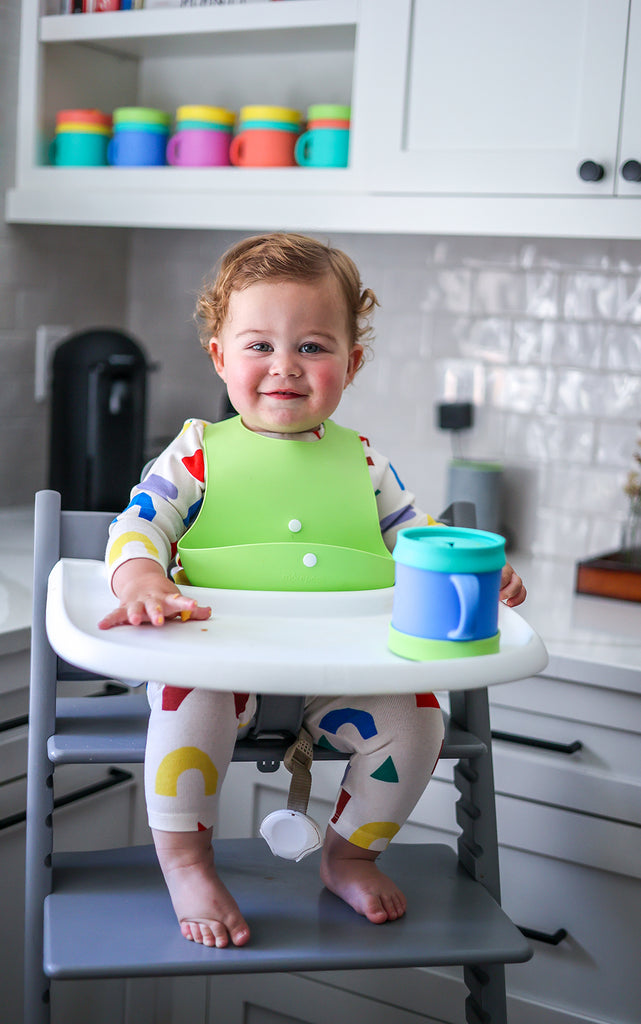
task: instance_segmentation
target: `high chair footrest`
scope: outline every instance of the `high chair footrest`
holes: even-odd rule
[[[143,760],[145,747],[149,708],[146,694],[68,698],[58,698],[56,702],[56,732],[47,740],[47,755],[53,764],[90,762],[97,763],[138,763]]]
[[[213,950],[182,939],[152,847],[57,855],[54,859],[53,892],[45,901],[44,970],[51,978],[70,978],[185,975],[516,962],[528,960],[532,953],[527,941],[483,887],[462,870],[453,851],[445,845],[393,845],[382,855],[382,864],[392,877],[400,879],[410,902],[406,917],[383,927],[372,925],[323,887],[319,879],[319,852],[296,864],[274,857],[262,839],[220,840],[215,843],[217,867],[251,926],[252,937],[248,946]]]

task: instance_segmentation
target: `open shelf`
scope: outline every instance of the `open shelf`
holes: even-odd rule
[[[185,55],[212,55],[216,53],[285,52],[353,47],[358,4],[353,0],[282,0],[278,3],[245,4],[214,7],[102,13],[98,14],[45,16],[39,20],[39,41],[46,44],[84,43],[118,55],[137,58]]]

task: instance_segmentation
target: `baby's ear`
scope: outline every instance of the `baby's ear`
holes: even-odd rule
[[[351,350],[349,356],[346,380],[346,386],[352,381],[355,375],[362,366],[364,362],[364,348],[361,344],[356,343]]]
[[[216,371],[223,380],[225,379],[224,372],[224,361],[222,345],[217,338],[213,337],[209,342],[208,349]]]

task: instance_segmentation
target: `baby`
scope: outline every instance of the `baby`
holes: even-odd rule
[[[398,529],[435,523],[418,509],[390,464],[363,438],[329,419],[362,364],[376,298],[370,289],[363,289],[356,266],[343,252],[297,234],[273,234],[245,239],[225,253],[214,280],[200,294],[196,312],[203,344],[239,416],[218,423],[190,420],[132,492],[130,504],[112,524],[106,559],[119,607],[101,622],[101,627],[148,622],[160,627],[169,618],[207,619],[211,610],[182,595],[175,580],[199,586],[262,590],[365,590],[393,585],[392,551]],[[304,725],[315,741],[351,755],[324,839],[320,872],[324,885],[376,925],[403,916],[408,902],[398,885],[380,870],[375,861],[407,819],[426,786],[438,760],[443,738],[443,717],[433,694],[393,694],[379,697],[306,697]],[[251,932],[238,905],[216,872],[212,842],[218,797],[240,728],[250,723],[256,707],[255,695],[194,689],[149,683],[150,716],[145,761],[145,789],[150,825],[159,861],[184,937],[209,946],[246,945]],[[508,564],[502,573],[500,599],[513,608],[527,594],[520,578]],[[167,570],[178,549],[183,569],[172,579]]]

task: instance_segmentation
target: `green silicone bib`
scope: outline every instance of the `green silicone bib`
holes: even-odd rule
[[[316,442],[269,438],[246,429],[238,416],[204,428],[206,491],[198,519],[177,545],[181,562],[192,585],[230,589],[294,591],[358,590],[387,588],[394,584],[394,562],[383,541],[380,530],[376,501],[359,435],[327,420],[323,438]]]

